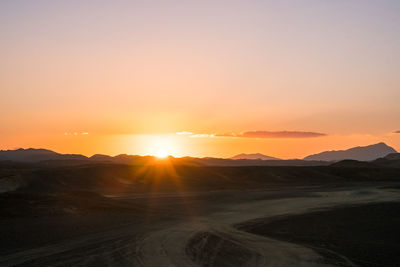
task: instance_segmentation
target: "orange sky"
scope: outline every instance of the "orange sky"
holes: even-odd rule
[[[396,1],[305,1],[270,3],[258,1],[200,1],[112,1],[41,1],[0,1],[0,32],[2,39],[0,46],[0,149],[12,149],[20,147],[43,147],[65,153],[152,154],[161,147],[165,147],[173,155],[212,156],[227,157],[244,152],[249,153],[260,152],[268,155],[285,158],[301,157],[328,149],[341,149],[383,141],[400,150],[400,124],[400,81],[398,73],[400,66],[400,3]],[[273,133],[248,136],[244,132],[267,131]],[[235,133],[236,137],[216,135]],[[183,135],[176,132],[192,132]],[[324,134],[319,136],[306,133]]]

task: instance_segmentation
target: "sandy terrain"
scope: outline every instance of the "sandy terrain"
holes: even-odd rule
[[[14,245],[3,250],[0,259],[0,266],[181,266],[324,266],[328,264],[319,253],[308,247],[271,238],[266,236],[258,235],[238,229],[237,224],[260,218],[273,220],[284,215],[300,214],[332,207],[353,204],[375,203],[400,200],[400,193],[398,189],[388,187],[365,185],[353,185],[346,188],[324,187],[312,186],[308,187],[276,188],[268,188],[253,190],[201,192],[180,194],[176,193],[146,195],[142,194],[133,194],[116,197],[112,199],[134,205],[145,202],[149,212],[119,211],[109,211],[75,217],[68,216],[51,218],[33,218],[29,219],[11,218],[2,220],[1,225],[3,230],[9,231],[2,236],[15,241]],[[40,241],[28,233],[37,231],[38,236],[46,236],[46,228],[49,236]],[[351,267],[352,262],[343,256],[337,255]],[[14,237],[16,232],[22,233],[19,238]],[[56,230],[62,220],[64,225]],[[8,246],[3,243],[2,247]]]

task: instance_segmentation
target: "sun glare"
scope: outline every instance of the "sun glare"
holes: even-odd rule
[[[153,156],[162,159],[166,158],[170,156],[176,156],[176,155],[179,151],[179,146],[175,138],[174,140],[175,135],[171,136],[172,135],[156,135],[158,136],[152,135],[146,136],[144,143],[147,143],[146,150],[145,154]]]
[[[158,150],[157,151],[155,154],[156,157],[161,159],[164,158],[165,158],[169,155],[167,150],[162,148]]]

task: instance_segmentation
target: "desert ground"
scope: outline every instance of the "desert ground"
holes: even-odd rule
[[[48,167],[6,165],[1,167],[0,224],[1,231],[0,246],[0,266],[400,266],[400,237],[398,227],[400,220],[400,169],[393,168],[347,167],[206,167],[154,165],[145,167],[107,164],[93,164],[82,166]]]

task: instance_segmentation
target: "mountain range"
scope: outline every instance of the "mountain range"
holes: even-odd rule
[[[20,148],[15,150],[0,150],[0,160],[5,161],[29,162],[37,162],[49,160],[83,160],[88,159],[86,156],[78,154],[61,154],[50,150],[44,149],[36,149],[32,148],[24,149]]]
[[[305,157],[304,160],[330,161],[337,161],[350,159],[351,160],[366,161],[370,161],[387,156],[389,154],[393,153],[397,153],[397,151],[383,142],[367,146],[361,146],[352,148],[345,150],[341,150],[327,151]]]
[[[258,159],[263,160],[279,160],[281,159],[265,155],[260,153],[256,153],[250,154],[243,153],[234,156],[230,158],[235,160],[240,159],[245,159],[254,160]]]
[[[390,157],[386,159],[399,159],[400,155],[395,149],[383,143],[379,143],[373,145],[361,147],[355,147],[347,150],[327,151],[305,157],[304,159],[284,160],[258,153],[252,154],[239,154],[229,159],[215,158],[208,157],[206,158],[199,158],[187,157],[179,158],[169,157],[173,162],[182,164],[193,165],[220,166],[305,166],[328,165],[332,162],[344,160],[373,161],[379,158]],[[78,154],[62,154],[46,149],[36,149],[32,148],[26,149],[20,149],[12,150],[0,150],[0,161],[17,162],[38,163],[50,165],[58,165],[56,164],[70,165],[94,163],[106,163],[129,164],[140,165],[145,164],[154,159],[154,156],[142,156],[122,154],[113,157],[108,155],[96,154],[90,157]]]

